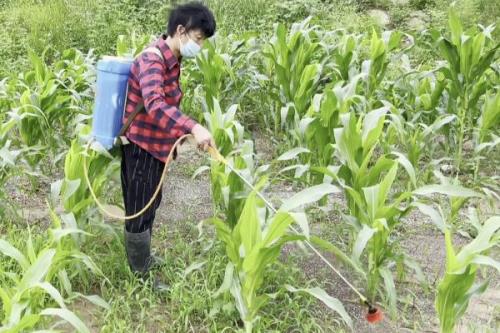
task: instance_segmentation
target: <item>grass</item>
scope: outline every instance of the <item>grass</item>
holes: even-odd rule
[[[99,293],[110,305],[109,311],[103,311],[89,303],[81,300],[75,301],[68,307],[81,316],[89,327],[97,327],[103,332],[238,332],[237,312],[229,298],[215,299],[211,296],[223,281],[225,264],[221,246],[217,244],[206,250],[208,239],[199,241],[196,235],[197,231],[193,223],[186,221],[180,230],[169,230],[163,225],[155,231],[155,244],[162,248],[159,254],[168,263],[158,270],[158,274],[171,285],[171,290],[165,294],[154,293],[149,283],[144,284],[134,277],[128,267],[121,239],[121,225],[114,226],[116,233],[101,233],[100,237],[90,237],[83,246],[84,252],[104,254],[93,258],[111,283],[91,280],[74,282],[75,291],[85,294]],[[266,332],[275,331],[328,332],[339,326],[330,319],[327,313],[319,317],[315,302],[309,298],[298,295],[291,295],[282,293],[263,310],[268,314],[262,324],[261,329]],[[287,283],[298,283],[305,279],[301,272],[285,261],[279,264],[268,281],[266,291],[270,293],[276,292],[280,284]],[[26,228],[8,224],[6,239],[14,244],[21,241],[27,234]],[[34,226],[33,231],[35,244],[42,240],[43,230]],[[201,268],[186,274],[186,270],[191,265],[202,261],[206,262]],[[9,263],[2,259],[2,269],[9,271]],[[294,261],[298,258],[290,257],[287,261]],[[92,230],[96,235],[99,230]]]
[[[80,274],[73,282],[73,291],[89,295],[98,294],[109,303],[110,309],[105,311],[80,298],[74,300],[68,307],[82,318],[88,327],[104,332],[237,332],[240,324],[234,319],[239,317],[229,295],[219,298],[211,297],[222,282],[226,263],[221,244],[211,244],[212,237],[198,239],[196,224],[187,220],[174,226],[157,225],[155,229],[154,247],[166,263],[156,272],[172,287],[168,293],[160,294],[153,292],[150,283],[145,284],[135,278],[128,268],[122,242],[122,224],[111,224],[113,231],[103,232],[102,228],[94,224],[88,231],[97,236],[87,238],[81,249],[86,253],[99,253],[103,255],[92,255],[95,262],[103,271],[110,283]],[[327,311],[319,307],[315,301],[303,295],[280,292],[263,310],[267,317],[260,322],[260,331],[271,332],[340,332],[340,328]],[[304,285],[308,283],[304,274],[295,267],[300,258],[296,255],[292,255],[277,264],[265,284],[267,293],[277,293],[283,284]],[[21,245],[29,234],[26,225],[10,221],[2,225],[3,238],[15,245]],[[42,243],[46,232],[44,224],[30,226],[35,247]],[[0,261],[1,271],[11,271],[16,266],[2,257]],[[203,267],[186,273],[190,266],[204,261]],[[57,327],[69,330],[68,324]]]

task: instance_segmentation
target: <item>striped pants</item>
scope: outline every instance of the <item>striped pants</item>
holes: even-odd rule
[[[137,145],[132,143],[122,146],[121,175],[122,190],[123,194],[126,215],[132,215],[141,210],[149,202],[157,187],[160,180],[165,164]],[[162,197],[161,189],[156,200],[146,212],[137,218],[126,221],[126,231],[134,233],[140,233],[152,228],[156,210],[159,207]]]

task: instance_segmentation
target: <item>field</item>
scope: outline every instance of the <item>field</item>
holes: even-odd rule
[[[227,165],[185,143],[169,169],[153,231],[153,249],[162,264],[154,271],[170,284],[170,289],[162,294],[130,273],[123,244],[123,222],[107,218],[97,207],[84,180],[83,159],[86,155],[90,182],[99,199],[115,211],[122,211],[119,151],[107,151],[94,145],[89,149],[97,60],[104,55],[134,56],[163,30],[167,13],[176,1],[158,0],[2,0],[0,6],[0,220],[0,332],[498,332],[500,328],[500,150],[500,2],[488,0],[274,0],[205,0],[217,18],[218,30],[196,59],[182,62],[182,110],[210,130]],[[384,311],[383,321],[373,324],[367,322],[365,301]],[[271,209],[239,176],[261,191],[277,210]]]

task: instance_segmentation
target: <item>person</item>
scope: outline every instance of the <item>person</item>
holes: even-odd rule
[[[128,81],[128,89],[127,102],[123,120],[124,124],[137,107],[143,105],[142,110],[136,114],[125,133],[125,137],[129,143],[122,146],[121,181],[126,215],[131,215],[141,210],[149,202],[159,183],[167,157],[175,141],[185,134],[192,134],[199,148],[206,151],[210,146],[215,147],[213,138],[208,130],[181,112],[179,108],[182,96],[179,80],[182,59],[195,57],[202,47],[204,40],[214,35],[216,28],[216,23],[212,12],[201,3],[194,2],[176,6],[168,16],[167,31],[134,60]],[[151,242],[154,218],[162,197],[160,192],[151,207],[140,216],[125,223],[124,238],[128,262],[132,271],[146,278],[155,261],[151,253]],[[156,278],[155,286],[159,288],[168,287]],[[156,48],[155,52],[148,52],[151,48]]]

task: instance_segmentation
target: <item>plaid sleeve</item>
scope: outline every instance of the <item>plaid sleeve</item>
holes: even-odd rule
[[[139,57],[139,71],[138,75],[140,88],[144,102],[145,110],[157,121],[159,126],[167,131],[178,130],[186,134],[191,133],[192,129],[197,123],[182,113],[177,106],[167,104],[165,93],[165,85],[163,75],[165,69],[161,58],[157,55],[153,53],[145,53]],[[170,81],[168,77],[166,82]],[[167,72],[167,77],[170,76]]]

